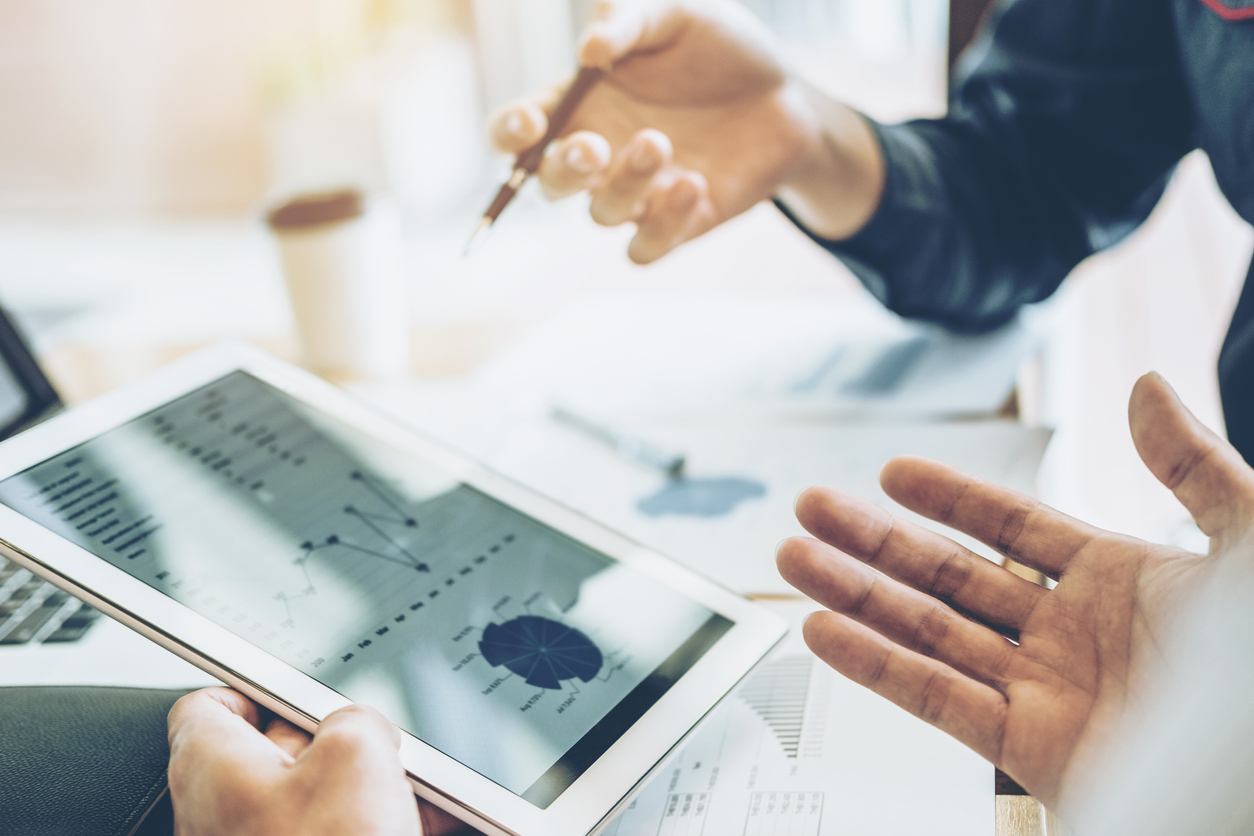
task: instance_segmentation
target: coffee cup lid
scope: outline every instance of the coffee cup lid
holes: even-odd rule
[[[276,231],[298,229],[341,222],[361,216],[364,211],[364,196],[354,188],[333,191],[299,195],[272,209],[267,216],[268,225]]]

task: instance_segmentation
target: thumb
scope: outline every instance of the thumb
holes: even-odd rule
[[[296,759],[297,769],[343,791],[353,787],[377,787],[403,780],[405,774],[398,755],[400,734],[380,712],[363,705],[352,705],[330,713],[319,725],[310,744]]]
[[[603,0],[594,7],[591,20],[581,40],[578,51],[579,62],[582,66],[607,68],[634,51],[654,49],[663,45],[678,34],[684,21],[682,13],[672,4],[661,5],[655,2],[632,2],[628,0]]]
[[[1254,518],[1254,473],[1232,446],[1199,422],[1160,375],[1152,371],[1140,378],[1134,386],[1129,405],[1129,422],[1134,443],[1143,461],[1159,481],[1172,490],[1205,534],[1212,537],[1221,536],[1231,527],[1244,524]]]
[[[296,759],[295,770],[317,809],[314,814],[326,821],[340,822],[342,826],[334,831],[343,833],[384,832],[365,826],[370,822],[389,822],[400,825],[385,832],[421,833],[419,809],[399,757],[400,734],[381,713],[365,706],[352,705],[330,713],[319,725],[310,744]]]

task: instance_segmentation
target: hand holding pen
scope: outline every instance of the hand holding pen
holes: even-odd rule
[[[515,197],[525,181],[539,170],[549,146],[563,131],[571,117],[586,95],[605,73],[597,67],[582,67],[561,96],[549,117],[547,127],[539,140],[518,154],[509,179],[502,185],[486,211],[466,247],[467,254],[478,238],[489,230],[506,207]],[[572,149],[575,156],[581,152],[577,145]]]
[[[661,0],[647,3],[621,1],[600,3],[579,47],[580,66],[608,68],[546,149],[535,174],[551,199],[589,191],[591,218],[604,225],[635,223],[637,230],[627,252],[635,262],[648,263],[790,185],[789,177],[813,178],[807,155],[825,147],[804,88],[786,74],[762,25],[735,3],[706,3],[697,8]],[[562,97],[562,90],[514,103],[494,116],[490,129],[493,142],[502,151],[522,155],[550,133],[550,117]]]

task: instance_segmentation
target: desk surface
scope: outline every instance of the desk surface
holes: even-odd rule
[[[1031,412],[1059,430],[1041,476],[1043,499],[1094,523],[1159,541],[1190,536],[1183,509],[1139,466],[1126,429],[1126,397],[1136,376],[1153,366],[1164,372],[1205,422],[1220,425],[1212,364],[1254,239],[1218,198],[1204,162],[1192,157],[1145,229],[1118,250],[1083,265],[1061,295],[1058,334],[1026,395]],[[39,336],[48,368],[67,400],[82,401],[222,336],[245,338],[289,360],[298,356],[273,249],[259,223],[239,223],[142,228],[0,225],[0,256],[6,261],[0,299],[51,324]],[[456,253],[465,230],[428,231],[414,239],[414,374],[425,377],[454,377],[474,368],[549,311],[587,294],[644,291],[835,296],[854,291],[850,274],[764,206],[649,269],[631,268],[621,256],[624,232],[593,228],[576,206],[516,217],[482,260],[462,262]],[[998,835],[1058,833],[1034,800],[1021,796],[997,797]]]

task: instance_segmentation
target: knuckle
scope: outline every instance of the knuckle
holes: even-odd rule
[[[951,623],[951,616],[943,607],[935,606],[929,608],[916,626],[912,640],[912,647],[915,651],[930,657],[934,656],[937,648],[945,638],[949,631]]]
[[[1211,442],[1197,446],[1188,457],[1177,462],[1170,468],[1163,483],[1170,489],[1174,491],[1196,471],[1205,462],[1217,451],[1217,446]]]
[[[949,698],[951,686],[949,678],[937,670],[930,674],[921,692],[917,714],[923,720],[933,725],[937,725],[944,715]]]
[[[956,516],[958,507],[966,497],[973,484],[973,480],[967,479],[952,493],[950,500],[943,508],[939,509],[937,516],[939,521],[948,525],[952,523]]]
[[[928,590],[929,594],[939,600],[950,603],[962,588],[967,584],[974,570],[971,556],[955,545],[953,550],[947,555],[938,568]]]
[[[1040,502],[1032,501],[1015,504],[1006,512],[997,535],[996,548],[1003,553],[1014,556],[1015,547],[1024,531],[1030,518],[1040,506]]]
[[[847,612],[851,615],[856,616],[864,611],[877,589],[878,581],[877,573],[873,571],[868,571],[866,575],[866,584],[853,598],[848,606]]]
[[[182,719],[183,715],[190,711],[194,711],[196,705],[207,700],[214,700],[213,692],[226,689],[219,688],[202,688],[184,695],[175,702],[168,713],[169,718]]]
[[[883,522],[882,530],[873,534],[874,542],[867,551],[865,561],[868,565],[874,565],[885,552],[895,533],[895,518],[889,514]]]
[[[870,671],[867,680],[867,687],[874,689],[881,684],[887,674],[889,665],[894,653],[891,647],[885,649],[878,659],[874,669]]]
[[[167,722],[168,726],[172,732],[178,729],[182,722],[185,714],[190,710],[190,706],[196,701],[198,692],[192,692],[181,697],[173,704],[167,715]]]

